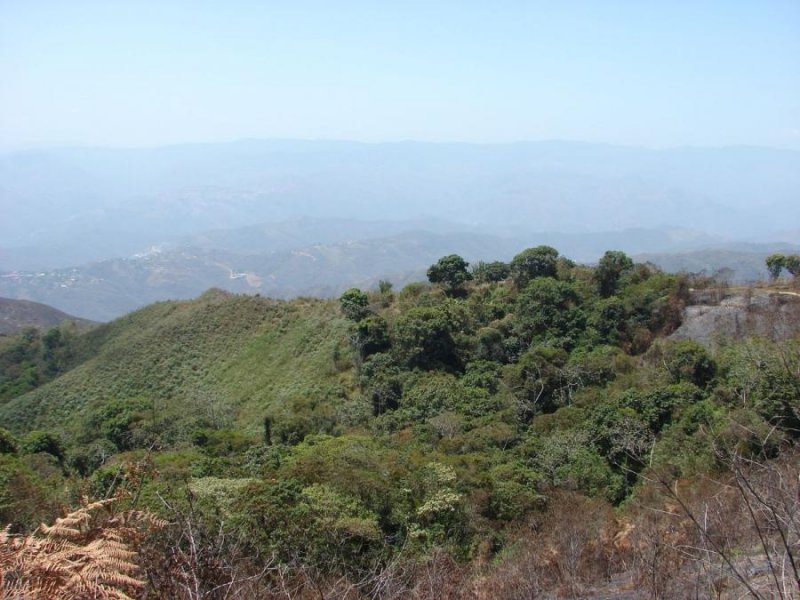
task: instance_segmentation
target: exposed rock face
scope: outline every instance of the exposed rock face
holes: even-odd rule
[[[685,311],[683,324],[671,335],[672,339],[692,339],[710,348],[723,339],[730,338],[739,339],[754,336],[764,337],[775,340],[785,339],[800,335],[800,293],[787,291],[775,291],[753,290],[753,291],[726,297],[714,305],[698,304],[688,306]],[[708,299],[697,297],[698,301],[702,302]]]

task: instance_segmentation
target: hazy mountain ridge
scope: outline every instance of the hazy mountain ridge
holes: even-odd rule
[[[639,227],[685,226],[728,235],[763,235],[774,229],[776,214],[785,222],[800,221],[800,152],[755,148],[683,148],[659,150],[567,142],[500,144],[360,143],[348,142],[249,140],[231,143],[187,145],[148,149],[63,149],[0,155],[0,208],[8,217],[0,225],[4,248],[55,246],[49,260],[57,260],[66,247],[83,250],[82,262],[119,256],[120,239],[129,239],[132,249],[212,229],[241,227],[264,221],[279,221],[305,216],[386,221],[418,218],[422,215],[470,224],[480,223],[487,232],[516,234],[544,231],[594,232]],[[94,232],[90,250],[80,241],[84,232]],[[102,253],[104,232],[113,254]],[[47,253],[40,251],[40,265],[47,266]],[[376,230],[376,238],[391,233]]]
[[[278,298],[301,296],[331,297],[350,287],[372,288],[383,278],[397,285],[424,279],[427,267],[443,255],[459,253],[469,261],[510,260],[521,248],[542,244],[552,245],[575,260],[594,263],[606,249],[621,248],[629,252],[653,249],[694,248],[712,242],[714,238],[683,230],[667,231],[636,230],[590,234],[538,234],[529,236],[503,237],[472,231],[460,232],[457,225],[438,223],[441,233],[402,230],[415,223],[380,224],[342,220],[306,219],[299,221],[229,230],[217,230],[183,239],[192,246],[173,244],[153,247],[133,256],[56,270],[7,272],[0,279],[0,293],[13,297],[35,299],[94,320],[108,320],[155,301],[194,297],[212,286],[239,293],[255,293]],[[347,235],[367,235],[375,229],[393,227],[402,232],[387,237],[354,239],[297,246],[292,245],[314,239],[340,240]],[[274,251],[256,252],[270,248],[281,248]]]
[[[109,319],[157,300],[192,297],[212,286],[285,298],[300,295],[333,296],[352,284],[370,288],[381,278],[400,284],[423,277],[426,266],[444,254],[459,253],[469,260],[508,260],[520,248],[549,243],[574,260],[592,263],[607,249],[619,249],[674,270],[735,268],[737,280],[764,277],[760,249],[736,257],[719,253],[676,260],[663,254],[701,251],[738,239],[763,240],[777,223],[800,223],[800,152],[759,148],[682,148],[659,150],[567,142],[496,144],[367,143],[276,140],[246,140],[234,143],[185,145],[146,149],[67,148],[0,155],[0,210],[7,217],[0,221],[0,294],[39,301],[88,318]]]
[[[281,298],[300,296],[333,296],[354,285],[373,288],[379,279],[390,279],[397,284],[424,277],[424,269],[441,256],[452,252],[457,248],[471,258],[477,256],[492,256],[500,249],[506,256],[519,246],[512,241],[470,234],[433,234],[412,232],[386,238],[313,245],[286,251],[258,254],[236,254],[217,249],[183,248],[156,250],[131,258],[107,260],[79,267],[43,272],[22,272],[5,275],[0,281],[0,290],[12,296],[43,299],[82,315],[91,315],[100,320],[108,320],[157,300],[191,298],[211,287],[218,287],[233,292],[261,293],[266,296]]]
[[[786,243],[760,244],[737,243],[708,247],[687,252],[659,253],[640,253],[634,257],[641,262],[653,262],[668,272],[704,273],[708,275],[718,274],[721,279],[728,279],[734,282],[743,282],[768,279],[769,275],[765,265],[765,258],[771,253],[782,253],[787,254],[800,252],[800,246]]]

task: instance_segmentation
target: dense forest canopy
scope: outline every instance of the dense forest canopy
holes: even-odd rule
[[[525,249],[510,261],[469,264],[458,255],[446,255],[428,269],[428,280],[396,290],[385,280],[376,291],[349,289],[336,302],[303,298],[284,302],[211,290],[196,300],[158,303],[85,333],[65,326],[0,339],[0,488],[0,517],[18,537],[4,538],[3,556],[20,556],[20,539],[47,547],[69,537],[79,551],[81,536],[123,540],[122,561],[103,584],[142,597],[404,597],[519,597],[600,594],[621,577],[654,598],[671,589],[706,596],[722,577],[729,589],[765,596],[762,589],[791,590],[797,534],[792,468],[800,419],[800,341],[796,339],[720,339],[711,346],[672,337],[697,293],[734,294],[711,279],[665,273],[616,251],[606,252],[595,268],[574,263],[549,245]],[[3,563],[8,585],[39,585]],[[35,529],[41,521],[52,522],[68,506],[74,511],[52,529]],[[762,579],[749,572],[744,558],[765,564]],[[791,257],[769,258],[769,269],[791,267]],[[740,515],[737,532],[726,517]],[[702,528],[695,514],[706,507]]]

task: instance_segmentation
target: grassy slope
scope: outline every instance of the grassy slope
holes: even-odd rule
[[[74,430],[86,419],[87,411],[109,399],[145,398],[154,402],[160,413],[180,418],[209,412],[220,406],[235,407],[232,416],[240,428],[251,432],[261,428],[264,415],[280,409],[274,403],[297,402],[319,394],[320,386],[326,387],[327,396],[347,397],[351,389],[349,368],[338,374],[332,356],[348,325],[338,315],[335,302],[305,299],[282,302],[247,296],[229,296],[211,292],[194,301],[157,303],[83,335],[80,344],[78,366],[54,381],[0,407],[0,425],[16,429],[44,428]]]
[[[28,327],[33,327],[43,329],[54,327],[65,321],[72,321],[84,329],[92,325],[92,322],[74,317],[50,306],[35,302],[5,298],[0,297],[0,336],[15,334]]]

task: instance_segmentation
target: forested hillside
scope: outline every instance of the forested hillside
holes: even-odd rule
[[[350,288],[336,302],[304,298],[282,301],[210,290],[195,300],[158,303],[84,333],[49,334],[0,347],[0,518],[21,534],[88,500],[117,499],[85,507],[68,518],[111,532],[125,518],[126,576],[113,585],[132,596],[167,598],[390,598],[665,597],[790,597],[799,590],[795,573],[798,533],[795,441],[800,423],[800,340],[740,335],[707,348],[690,339],[671,339],[701,287],[725,296],[716,281],[666,273],[611,250],[594,268],[578,265],[546,245],[521,251],[512,261],[468,265],[459,255],[444,256],[428,270],[428,281],[397,289],[384,280],[376,292]],[[58,336],[58,360],[44,360],[48,336]],[[43,369],[41,378],[24,379],[31,368]],[[29,539],[58,534],[42,529]]]

